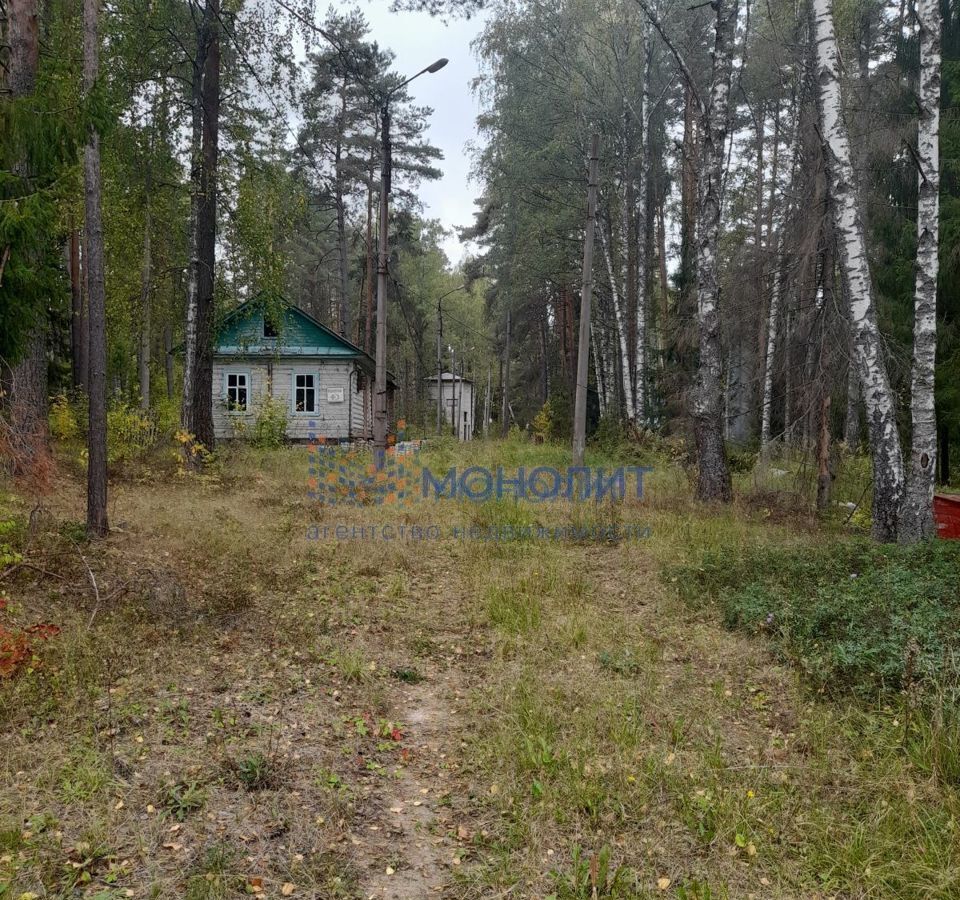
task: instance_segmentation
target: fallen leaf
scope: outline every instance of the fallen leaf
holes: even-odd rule
[[[671,883],[671,879],[664,877],[660,877],[657,882],[657,886],[659,890],[664,891],[668,889]]]
[[[395,871],[393,867],[387,866],[385,870],[386,875],[393,875]]]
[[[290,896],[295,892],[296,888],[294,884],[289,882],[287,882],[282,885],[281,890],[281,894],[284,896]]]

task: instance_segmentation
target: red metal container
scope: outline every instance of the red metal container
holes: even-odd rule
[[[934,514],[938,537],[942,539],[953,539],[960,540],[960,495],[954,495],[936,494],[934,498]]]

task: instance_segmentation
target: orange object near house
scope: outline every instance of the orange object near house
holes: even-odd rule
[[[938,538],[960,540],[960,495],[952,495],[936,494],[934,498],[934,515]]]

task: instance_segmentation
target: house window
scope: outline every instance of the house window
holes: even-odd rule
[[[248,398],[249,376],[245,373],[227,373],[227,405],[230,410],[244,412],[248,410]]]
[[[277,328],[274,322],[265,316],[263,320],[263,334],[264,338],[277,338],[278,336]]]
[[[294,382],[294,412],[311,413],[316,412],[316,376],[312,374],[296,374]]]

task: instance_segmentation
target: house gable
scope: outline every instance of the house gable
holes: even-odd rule
[[[276,336],[264,336],[264,312],[249,302],[239,307],[226,318],[218,332],[214,353],[219,356],[242,357],[313,357],[350,359],[367,357],[361,350],[303,312],[291,306],[285,307],[280,321],[275,328]]]

